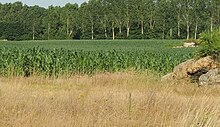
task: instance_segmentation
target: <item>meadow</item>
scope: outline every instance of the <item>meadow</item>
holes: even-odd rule
[[[0,42],[0,122],[0,126],[5,127],[53,127],[57,126],[74,127],[173,127],[218,127],[220,124],[220,103],[219,99],[220,95],[220,88],[217,86],[210,86],[198,87],[197,84],[182,80],[174,81],[161,81],[161,76],[166,73],[170,72],[174,66],[187,59],[192,58],[197,48],[173,48],[174,46],[181,45],[182,40],[133,40],[125,41],[32,41],[10,42]]]
[[[210,86],[198,88],[196,84],[181,81],[175,82],[160,82],[158,77],[147,73],[124,72],[122,73],[112,73],[98,74],[91,76],[86,75],[82,76],[77,75],[70,78],[48,79],[37,77],[32,77],[26,78],[22,77],[10,78],[0,78],[0,127],[53,127],[57,126],[74,127],[160,127],[218,127],[220,124],[219,116],[220,112],[220,88],[217,86]]]
[[[107,40],[99,41],[76,41],[32,41],[10,42],[4,42],[0,43],[0,75],[5,76],[21,76],[40,75],[57,77],[65,75],[68,76],[79,74],[92,74],[106,72],[114,72],[131,70],[140,71],[144,71],[149,70],[157,73],[161,75],[165,74],[172,71],[173,67],[187,59],[192,58],[195,51],[195,49],[191,48],[172,48],[177,45],[181,45],[182,41],[178,40],[127,40],[129,41],[121,40],[111,41]]]
[[[46,40],[26,41],[0,41],[1,47],[6,47],[11,48],[15,47],[25,49],[30,49],[34,47],[36,47],[48,49],[61,49],[74,50],[93,51],[101,51],[121,50],[125,51],[138,50],[154,50],[160,48],[169,48],[176,45],[180,45],[183,41],[184,40],[155,40],[151,39],[153,40]]]

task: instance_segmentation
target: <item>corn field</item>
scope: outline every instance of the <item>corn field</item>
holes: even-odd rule
[[[170,49],[158,50],[119,50],[103,51],[105,50],[88,51],[72,49],[73,50],[65,49],[47,49],[39,47],[35,47],[27,49],[18,48],[14,47],[0,47],[0,76],[25,76],[25,77],[33,75],[53,76],[57,77],[65,75],[69,76],[77,74],[92,74],[102,72],[112,72],[125,71],[131,69],[136,71],[140,71],[149,70],[157,72],[160,74],[164,74],[172,71],[173,67],[187,59],[191,58],[193,54],[191,50]]]

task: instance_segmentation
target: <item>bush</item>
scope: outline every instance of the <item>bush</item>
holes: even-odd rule
[[[201,42],[201,45],[197,53],[197,56],[200,57],[211,56],[215,59],[219,61],[220,59],[220,32],[216,30],[212,32],[209,31],[202,33],[200,38]]]

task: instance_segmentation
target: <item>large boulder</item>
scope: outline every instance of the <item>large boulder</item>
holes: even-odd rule
[[[193,74],[201,70],[208,70],[217,68],[218,66],[217,62],[210,56],[206,56],[208,57],[201,58],[194,62],[196,63],[192,64],[192,66],[190,66],[187,70],[189,74]]]
[[[195,75],[199,73],[205,73],[209,71],[210,69],[214,69],[217,68],[217,64],[214,59],[210,56],[206,56],[208,57],[201,58],[197,60],[193,59],[187,60],[187,61],[180,64],[174,68],[173,73],[174,77],[180,79],[187,78],[193,75]]]
[[[218,68],[214,69],[212,69],[207,72],[207,73],[200,76],[199,79],[199,85],[220,85],[220,69]]]
[[[189,75],[188,74],[189,67],[190,69],[191,67],[195,62],[195,60],[193,59],[189,59],[191,60],[188,60],[178,65],[173,69],[173,73],[172,73],[174,77],[175,78],[179,79],[188,78]]]
[[[198,80],[200,76],[208,72],[209,70],[214,69],[218,67],[217,65],[218,65],[216,61],[210,56],[206,56],[208,57],[204,57],[197,60],[195,59],[191,59],[184,62],[178,65],[174,68],[172,73],[168,73],[170,74],[164,76],[162,79],[187,79],[191,78],[197,80]]]

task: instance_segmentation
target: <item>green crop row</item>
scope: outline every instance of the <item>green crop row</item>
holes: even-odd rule
[[[149,51],[118,51],[114,50],[110,51],[92,51],[74,50],[54,49],[34,48],[26,50],[18,48],[0,48],[0,76],[25,76],[36,75],[55,76],[81,74],[93,74],[99,72],[113,72],[122,71],[126,70],[131,69],[139,71],[144,70],[152,70],[157,72],[161,74],[164,74],[171,71],[174,66],[187,59],[192,57],[192,53],[187,51],[183,52],[178,50],[173,50],[171,51],[167,50],[155,52]]]

